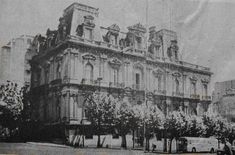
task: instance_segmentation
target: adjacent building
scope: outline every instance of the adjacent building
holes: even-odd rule
[[[182,110],[186,113],[200,115],[206,111],[211,101],[210,90],[210,82],[212,73],[209,68],[193,64],[183,61],[179,55],[179,48],[177,42],[177,36],[176,32],[166,29],[158,30],[154,27],[147,28],[139,23],[128,26],[128,32],[122,32],[117,24],[113,24],[108,27],[102,27],[99,23],[99,12],[97,8],[77,3],[74,3],[66,8],[63,15],[59,20],[59,25],[57,30],[47,30],[46,36],[38,35],[34,38],[33,48],[38,54],[31,60],[32,72],[31,84],[32,83],[31,91],[34,101],[34,119],[37,119],[44,123],[46,127],[52,129],[54,133],[59,133],[71,142],[74,136],[82,130],[82,123],[85,118],[85,110],[83,106],[84,100],[84,93],[98,90],[110,93],[115,97],[119,96],[128,98],[129,102],[133,104],[142,104],[147,99],[149,103],[157,105],[162,112],[166,115],[171,111],[176,110]]]
[[[217,82],[216,81],[215,86],[213,94],[213,104],[216,105],[216,109],[215,110],[221,115],[226,118],[230,121],[235,122],[235,80],[228,80],[230,81]]]
[[[31,75],[30,65],[29,62],[34,54],[32,52],[30,49],[32,40],[33,40],[33,37],[28,35],[23,35],[13,39],[6,45],[1,48],[0,59],[0,82],[12,81],[20,85],[20,86],[24,86],[25,84],[29,85],[30,81]]]

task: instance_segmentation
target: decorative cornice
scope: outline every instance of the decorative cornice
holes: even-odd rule
[[[132,26],[129,26],[128,29],[129,31],[133,31],[132,30],[141,32],[146,33],[146,29],[142,24],[138,23]]]

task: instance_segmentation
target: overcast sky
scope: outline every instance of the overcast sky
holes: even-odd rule
[[[214,73],[213,82],[226,80],[235,79],[235,5],[235,1],[231,0],[148,0],[148,26],[156,25],[157,29],[165,28],[173,30],[177,32],[181,54],[184,60],[189,62],[211,67],[212,71]],[[56,29],[58,25],[58,20],[62,15],[65,8],[74,2],[80,2],[94,7],[99,8],[99,14],[101,26],[109,26],[114,23],[118,24],[124,32],[126,31],[126,27],[139,22],[146,24],[146,0],[0,0],[0,46],[6,44],[10,39],[23,34],[35,35],[39,33],[44,34],[46,33],[47,28]]]

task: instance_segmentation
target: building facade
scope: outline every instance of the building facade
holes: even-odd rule
[[[31,47],[31,43],[33,39],[33,37],[28,35],[23,35],[13,39],[6,45],[1,48],[0,59],[0,82],[5,82],[8,80],[16,83],[20,85],[20,86],[24,86],[25,84],[29,85],[31,76],[31,71],[29,62],[32,58],[34,55],[30,49]]]
[[[47,30],[47,36],[37,35],[34,40],[34,49],[38,54],[32,60],[31,65],[32,67],[31,90],[34,100],[34,117],[49,126],[61,126],[62,132],[67,138],[71,139],[82,124],[84,117],[84,92],[92,92],[97,90],[110,93],[115,97],[120,96],[126,96],[132,105],[144,103],[146,97],[149,102],[158,106],[166,116],[170,111],[177,110],[182,110],[186,113],[200,115],[204,113],[211,101],[210,90],[210,81],[212,73],[209,68],[185,62],[181,60],[177,43],[177,37],[176,33],[170,30],[163,29],[158,31],[153,26],[147,29],[139,23],[133,25],[128,27],[128,32],[122,32],[116,23],[106,28],[99,25],[99,14],[98,9],[78,3],[74,3],[68,7],[64,11],[63,17],[59,19],[60,23],[57,30]]]
[[[230,81],[217,82],[216,81],[215,86],[213,94],[213,98],[212,102],[215,108],[216,112],[217,112],[222,116],[228,119],[228,121],[230,121],[235,122],[235,80],[228,80]]]

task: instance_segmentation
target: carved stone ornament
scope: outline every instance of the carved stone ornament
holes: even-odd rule
[[[181,74],[179,72],[175,72],[171,74],[176,77],[181,77]]]
[[[197,81],[197,77],[194,75],[190,77],[190,79],[192,82],[196,82]]]
[[[109,61],[109,63],[112,65],[119,66],[123,63],[119,60],[120,59],[114,58]]]
[[[134,69],[135,68],[143,70],[144,68],[142,64],[138,63],[134,65]]]
[[[108,29],[111,33],[118,34],[120,30],[119,26],[116,24],[114,24],[110,26],[109,25]]]
[[[158,77],[162,75],[163,73],[164,72],[160,69],[155,70],[153,72],[154,76]]]
[[[147,30],[146,29],[142,24],[139,23],[132,26],[130,26],[129,25],[128,30],[133,31],[138,31],[144,33],[146,33]]]
[[[201,82],[205,84],[209,83],[210,80],[206,78],[202,79],[201,78]]]
[[[94,55],[90,54],[86,54],[81,57],[85,60],[91,60],[95,61],[96,59],[96,57]]]

